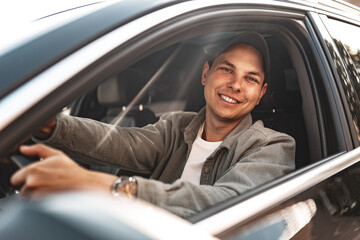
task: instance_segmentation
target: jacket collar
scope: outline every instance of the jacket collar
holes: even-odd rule
[[[205,107],[203,107],[195,116],[189,124],[189,125],[185,127],[184,135],[184,139],[186,143],[190,146],[192,146],[192,145],[195,140],[197,136],[198,131],[202,124],[204,123],[205,119]]]
[[[193,119],[185,129],[184,135],[185,141],[189,146],[192,146],[192,144],[195,140],[199,129],[205,120],[205,107],[203,107]],[[226,137],[223,141],[219,147],[225,147],[229,149],[233,141],[234,143],[235,138],[238,138],[238,135],[250,128],[252,124],[252,118],[250,113],[249,112],[244,118]]]

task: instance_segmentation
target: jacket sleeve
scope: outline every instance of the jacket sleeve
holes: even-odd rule
[[[136,171],[140,173],[150,174],[158,161],[161,158],[164,151],[164,124],[168,124],[166,120],[160,119],[156,124],[147,126],[143,128],[124,128],[102,123],[94,120],[82,118],[72,117],[61,114],[57,116],[57,124],[51,137],[43,142],[62,150],[72,158],[85,163],[97,165],[109,165],[127,170]],[[141,148],[141,151],[135,150]]]
[[[239,195],[247,191],[281,176],[294,170],[295,166],[294,162],[295,144],[294,140],[290,136],[283,135],[282,137],[264,141],[260,147],[256,150],[244,155],[230,168],[211,185],[197,185],[187,181],[178,180],[170,184],[165,184],[160,182],[137,177],[138,185],[138,197],[170,211],[179,216],[186,217],[198,212],[202,211],[223,201]]]

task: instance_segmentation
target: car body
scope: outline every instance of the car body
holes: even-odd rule
[[[358,8],[340,1],[234,1],[160,1],[140,0],[134,1],[105,2],[92,5],[92,9],[81,14],[69,10],[72,19],[63,18],[10,46],[0,52],[0,156],[8,163],[17,147],[36,129],[49,118],[61,111],[68,111],[71,115],[90,118],[123,126],[138,127],[154,122],[164,113],[176,111],[198,111],[204,104],[200,79],[202,66],[207,57],[203,48],[245,31],[256,30],[264,36],[270,46],[271,70],[268,90],[260,104],[253,111],[253,120],[261,119],[266,126],[293,136],[296,141],[296,171],[268,183],[186,219],[191,225],[188,231],[201,231],[221,239],[357,239],[360,234],[359,206],[360,196],[357,186],[360,180],[359,170],[360,152],[360,45],[357,40],[360,36],[360,13]],[[3,199],[12,199],[14,191],[9,184],[8,179],[14,170],[12,165],[2,164],[1,192]],[[93,169],[119,174],[122,170],[101,166],[85,166]],[[58,15],[39,20],[40,25]]]

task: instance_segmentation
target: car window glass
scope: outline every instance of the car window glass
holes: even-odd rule
[[[341,78],[341,82],[343,86],[347,100],[349,104],[351,112],[353,116],[353,121],[359,140],[360,138],[360,132],[359,128],[360,124],[360,107],[359,103],[360,95],[360,79],[359,75],[360,71],[360,43],[358,39],[360,39],[360,27],[358,26],[332,19],[328,19],[329,23],[327,27],[333,39],[346,66],[348,77],[339,74]],[[338,71],[342,67],[337,64]]]
[[[358,73],[360,73],[360,43],[358,40],[360,37],[360,27],[333,19],[329,19],[329,24],[328,28],[335,41],[339,41],[343,43],[345,47],[356,67]]]

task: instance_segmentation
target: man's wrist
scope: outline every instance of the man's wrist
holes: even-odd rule
[[[133,177],[124,176],[120,176],[113,184],[111,189],[112,195],[116,197],[120,195],[120,193],[125,193],[128,197],[133,198],[135,198],[137,195],[137,191],[138,185],[136,179]]]
[[[42,126],[32,135],[37,139],[42,140],[45,140],[49,138],[52,134],[56,125],[56,117],[52,117]]]

